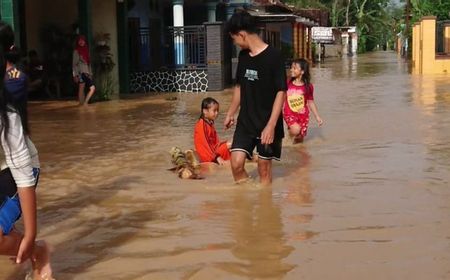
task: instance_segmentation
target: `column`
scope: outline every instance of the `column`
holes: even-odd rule
[[[307,58],[309,61],[313,61],[312,52],[312,28],[310,27],[308,27],[308,49]]]
[[[230,4],[229,3],[226,7],[226,19],[229,20],[234,13],[236,7],[234,5]]]
[[[207,1],[208,17],[208,21],[209,23],[214,22],[216,22],[216,9],[218,2],[215,0],[209,0]]]
[[[436,16],[427,16],[422,18],[422,32],[421,30],[422,36],[422,73],[425,74],[434,73],[435,51],[436,41],[435,43],[436,25]]]
[[[305,49],[305,31],[305,27],[303,23],[300,23],[299,30],[300,45],[299,46],[299,57],[302,58],[304,57]]]
[[[129,46],[128,29],[127,8],[127,0],[121,2],[117,1],[116,4],[117,31],[118,41],[118,61],[119,79],[119,83],[120,93],[129,93]]]
[[[413,25],[412,30],[412,64],[413,68],[417,68],[416,67],[417,58],[416,60],[417,51],[417,23]],[[397,43],[399,40],[400,36],[397,36]]]
[[[225,69],[224,64],[225,56],[224,54],[225,50],[224,41],[223,26],[222,22],[215,22],[213,23],[205,23],[207,36],[207,51],[208,83],[208,91],[220,91],[224,89],[225,85]]]
[[[292,41],[293,49],[294,53],[293,58],[298,58],[298,49],[299,51],[298,44],[298,25],[295,21],[293,24],[292,22]]]
[[[174,44],[175,64],[178,68],[185,64],[184,41],[183,26],[184,28],[184,11],[183,7],[184,1],[182,0],[173,0],[173,12],[174,40]]]

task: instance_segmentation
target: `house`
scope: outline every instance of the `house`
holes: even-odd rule
[[[46,63],[51,80],[55,82],[58,97],[73,96],[73,86],[71,74],[71,59],[75,36],[79,33],[87,36],[91,50],[91,57],[99,38],[109,38],[110,49],[115,66],[111,73],[114,92],[121,93],[159,91],[194,91],[221,90],[231,83],[237,52],[231,45],[229,37],[224,32],[224,23],[237,9],[244,8],[257,17],[261,25],[261,34],[268,43],[281,49],[287,57],[305,57],[311,60],[311,27],[319,24],[311,18],[277,0],[171,0],[66,0],[62,1],[46,0],[0,0],[2,3],[0,12],[2,19],[12,24],[17,35],[17,44],[24,50],[35,49]]]

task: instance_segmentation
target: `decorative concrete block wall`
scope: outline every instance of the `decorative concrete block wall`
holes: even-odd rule
[[[208,79],[207,70],[165,70],[167,71],[141,72],[132,73],[130,77],[130,90],[135,93],[150,92],[206,92],[208,89]]]

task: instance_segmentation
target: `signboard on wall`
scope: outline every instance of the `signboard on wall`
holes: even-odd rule
[[[313,42],[318,43],[334,43],[334,40],[333,31],[332,27],[312,27],[312,38]]]

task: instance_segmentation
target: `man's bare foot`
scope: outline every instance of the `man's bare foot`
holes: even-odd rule
[[[36,241],[35,252],[33,259],[32,257],[33,277],[34,280],[53,280],[52,274],[52,270],[50,261],[51,248],[45,241],[41,240],[40,241]]]

